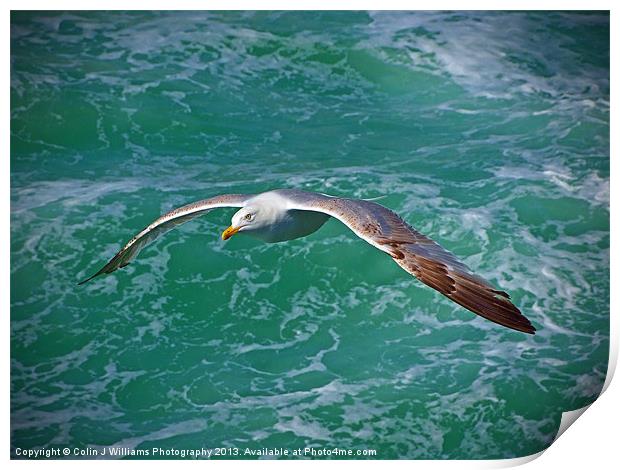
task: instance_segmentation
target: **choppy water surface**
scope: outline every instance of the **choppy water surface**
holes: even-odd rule
[[[131,448],[296,447],[376,448],[379,458],[507,458],[543,450],[554,437],[562,411],[582,407],[596,398],[606,375],[609,335],[609,17],[604,14],[558,13],[197,13],[13,13],[11,31],[11,388],[12,448],[125,446]],[[224,192],[257,192],[283,186],[354,197],[387,196],[380,201],[463,258],[474,269],[506,290],[539,330],[533,338],[483,321],[421,284],[334,220],[306,239],[268,246],[238,236],[225,244],[218,237],[235,210],[220,210],[171,232],[126,269],[78,288],[75,283],[93,272],[138,230],[171,207]]]

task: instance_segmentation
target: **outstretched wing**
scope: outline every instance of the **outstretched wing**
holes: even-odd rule
[[[509,328],[523,332],[533,334],[535,329],[530,322],[511,301],[507,293],[497,289],[472,271],[451,253],[429,238],[416,231],[392,211],[376,203],[370,201],[332,197],[319,194],[288,190],[283,194],[291,201],[290,209],[322,212],[338,219],[349,227],[355,234],[377,248],[387,253],[406,271],[413,275],[421,281],[467,309],[489,320]]]
[[[163,215],[146,227],[131,239],[109,262],[93,275],[78,284],[81,285],[102,274],[110,273],[129,264],[138,254],[142,248],[157,238],[175,227],[196,217],[204,214],[215,208],[222,207],[243,207],[246,201],[254,195],[234,194],[226,194],[191,203],[175,209]]]

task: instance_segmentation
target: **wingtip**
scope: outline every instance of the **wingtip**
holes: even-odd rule
[[[521,314],[520,316],[524,320],[521,325],[515,326],[508,326],[508,328],[510,328],[516,331],[517,331],[528,334],[535,335],[535,334],[537,330],[525,316]],[[508,325],[504,325],[502,326],[506,326]]]
[[[88,278],[77,283],[78,286],[80,286],[86,283],[92,279],[93,279],[94,276],[92,276]]]
[[[102,273],[101,270],[93,275],[77,283],[78,286],[82,285],[88,282]]]

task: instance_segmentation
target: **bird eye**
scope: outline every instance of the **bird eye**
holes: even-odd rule
[[[249,213],[245,215],[244,219],[248,220],[248,221],[252,219],[252,214]]]

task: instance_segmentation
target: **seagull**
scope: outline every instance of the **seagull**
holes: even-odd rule
[[[276,243],[304,237],[316,231],[331,217],[337,219],[348,227],[356,235],[376,248],[388,254],[400,267],[423,283],[470,311],[502,326],[525,333],[534,334],[535,330],[531,323],[510,300],[510,296],[474,273],[454,255],[426,236],[414,229],[393,211],[371,200],[335,197],[319,193],[290,189],[279,189],[256,194],[225,194],[198,201],[175,209],[161,216],[137,234],[104,266],[92,276],[79,283],[83,284],[100,275],[110,273],[126,266],[135,258],[143,247],[173,228],[215,208],[228,207],[241,208],[232,216],[231,225],[220,235],[224,241],[237,234],[249,235],[268,243]]]

